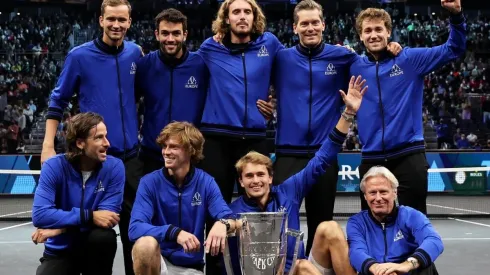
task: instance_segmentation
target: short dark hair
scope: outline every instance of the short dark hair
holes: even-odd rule
[[[159,30],[159,25],[161,21],[165,21],[173,23],[182,23],[184,33],[187,29],[187,18],[183,13],[178,10],[173,8],[169,8],[164,10],[158,14],[155,18],[155,26],[156,30]]]
[[[98,125],[99,123],[104,121],[102,116],[96,113],[91,112],[87,112],[78,114],[72,117],[67,124],[66,145],[66,155],[69,160],[73,160],[77,158],[83,154],[83,150],[79,149],[76,143],[78,139],[84,139],[88,138],[90,130]]]

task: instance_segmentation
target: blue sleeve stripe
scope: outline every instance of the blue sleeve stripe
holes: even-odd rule
[[[343,133],[341,133],[338,129],[334,128],[332,132],[329,135],[329,139],[330,137],[331,141],[339,145],[342,145],[347,135]]]
[[[48,111],[46,118],[48,119],[52,119],[56,120],[61,121],[62,116],[63,114],[63,110],[59,108],[54,107],[50,107],[49,106]]]
[[[366,259],[362,265],[362,270],[363,274],[370,274],[369,269],[372,265],[376,263],[376,260],[372,258],[367,258],[369,259]]]

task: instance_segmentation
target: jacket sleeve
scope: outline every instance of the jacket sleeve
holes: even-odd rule
[[[442,45],[430,48],[406,48],[405,53],[408,57],[409,62],[413,65],[415,69],[419,74],[424,76],[448,63],[452,60],[459,58],[466,51],[466,28],[465,19],[462,13],[450,17],[450,30],[449,37],[446,43]]]
[[[77,226],[82,226],[80,208],[73,207],[70,211],[64,211],[55,207],[57,207],[55,203],[56,196],[57,184],[66,180],[60,177],[59,168],[52,167],[52,162],[47,161],[42,167],[38,186],[37,186],[34,197],[32,215],[33,225],[38,228],[49,229],[58,229]],[[85,219],[82,220],[88,221],[88,214]],[[85,211],[81,214],[87,214]]]
[[[150,236],[155,238],[160,243],[167,241],[171,241],[175,242],[179,233],[180,233],[181,229],[170,224],[161,226],[152,225],[152,219],[154,215],[154,206],[156,198],[156,193],[151,189],[150,185],[154,184],[150,178],[143,177],[140,182],[131,214],[129,229],[128,233],[130,241],[134,242],[144,236]]]
[[[419,264],[422,268],[429,266],[441,255],[444,249],[443,243],[441,237],[435,230],[429,220],[425,215],[418,211],[414,209],[410,209],[411,211],[410,218],[406,220],[411,222],[407,223],[407,225],[411,230],[411,232],[414,237],[416,242],[419,246],[411,256],[418,260]]]
[[[231,218],[235,217],[232,211],[229,207],[224,200],[217,184],[213,178],[210,183],[206,192],[206,203],[208,207],[208,211],[210,216],[216,221],[217,220],[227,218]]]
[[[111,211],[115,213],[120,213],[123,201],[123,197],[125,181],[125,169],[124,165],[120,159],[116,159],[116,163],[112,168],[112,176],[105,192],[104,196],[100,202],[97,208],[99,210],[106,210]]]
[[[279,188],[285,188],[288,195],[289,194],[294,194],[297,202],[302,201],[313,185],[317,182],[318,178],[325,174],[326,170],[337,158],[338,153],[342,150],[342,145],[345,139],[346,135],[334,128],[315,155],[308,163],[306,167],[302,170],[285,181],[283,184],[279,185]]]
[[[72,51],[67,56],[65,60],[63,68],[56,85],[54,89],[51,94],[48,109],[47,119],[53,119],[61,121],[64,110],[67,106],[74,93],[79,90],[80,76],[80,67],[79,62],[76,58],[76,56]]]
[[[346,227],[347,239],[349,247],[349,259],[351,264],[358,273],[363,274],[369,274],[369,268],[374,264],[378,262],[368,254],[368,248],[365,235],[365,230],[359,223],[355,218],[360,216],[354,216],[348,220]]]

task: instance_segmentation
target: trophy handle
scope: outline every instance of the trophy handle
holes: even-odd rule
[[[296,238],[296,239],[293,258],[291,266],[289,271],[289,275],[293,275],[297,259],[299,248],[300,242],[303,242],[304,232],[298,230],[290,229],[288,228],[286,231],[286,235]]]
[[[225,249],[223,256],[224,263],[226,272],[228,275],[234,275],[232,264],[231,256],[230,254],[228,242],[229,241],[229,237],[235,237],[236,235],[234,231],[233,233],[229,233],[226,238],[226,242]]]

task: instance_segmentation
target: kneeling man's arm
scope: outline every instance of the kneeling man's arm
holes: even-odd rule
[[[427,217],[423,214],[417,210],[413,210],[407,222],[408,227],[411,229],[412,233],[415,238],[415,240],[419,246],[411,256],[417,260],[419,265],[423,268],[429,266],[443,253],[444,247],[442,240],[439,234],[437,233]]]
[[[180,228],[170,224],[166,225],[156,226],[152,224],[152,220],[154,213],[154,204],[157,202],[156,193],[152,191],[150,187],[153,183],[150,179],[143,178],[140,182],[131,214],[129,229],[129,239],[134,242],[141,237],[146,236],[150,236],[155,238],[160,244],[164,241],[177,241],[177,237],[181,230]]]
[[[363,229],[354,219],[349,219],[346,227],[347,239],[349,247],[349,256],[350,262],[352,266],[357,271],[362,274],[370,274],[370,267],[377,263],[377,262],[373,257],[368,254],[368,249],[367,242],[363,233]]]
[[[56,196],[57,184],[67,179],[61,177],[58,170],[51,166],[50,162],[46,162],[42,167],[39,183],[35,191],[32,214],[33,225],[38,228],[51,229],[59,229],[84,225],[89,223],[89,215],[88,210],[81,211],[79,207],[73,207],[70,211],[66,211],[56,208],[55,200]]]

